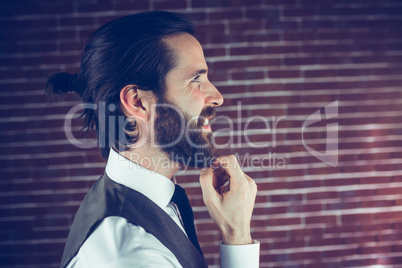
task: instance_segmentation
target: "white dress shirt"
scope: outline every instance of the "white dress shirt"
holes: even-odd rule
[[[77,254],[68,265],[69,268],[82,268],[93,267],[97,268],[108,267],[164,267],[182,267],[173,253],[151,234],[146,232],[142,227],[131,224],[125,218],[114,216],[103,219],[101,223],[84,243]],[[168,214],[185,233],[180,217],[179,211],[171,200],[175,189],[174,183],[168,178],[138,165],[111,149],[106,167],[106,173],[109,178],[118,183],[142,193],[159,206]],[[221,267],[257,268],[259,264],[259,242],[255,241],[249,245],[228,245],[220,244]]]

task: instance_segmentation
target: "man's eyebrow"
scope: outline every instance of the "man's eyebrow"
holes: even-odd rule
[[[189,77],[190,78],[192,78],[198,75],[207,73],[208,70],[206,69],[202,69],[198,70],[192,73]]]

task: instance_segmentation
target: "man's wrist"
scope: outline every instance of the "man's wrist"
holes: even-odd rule
[[[241,231],[241,232],[234,230],[229,230],[227,231],[222,231],[222,240],[223,244],[230,245],[241,245],[252,244],[252,240],[251,236],[250,231]]]

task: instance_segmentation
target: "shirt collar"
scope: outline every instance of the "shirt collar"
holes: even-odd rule
[[[105,171],[108,177],[114,181],[141,193],[147,197],[163,209],[168,205],[173,195],[175,188],[174,182],[168,178],[162,175],[147,169],[131,161],[120,154],[111,148]]]

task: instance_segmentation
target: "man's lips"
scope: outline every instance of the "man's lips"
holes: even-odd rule
[[[211,116],[207,118],[206,117],[203,123],[202,128],[207,130],[211,130],[210,124],[210,120],[214,117],[212,116]]]
[[[201,127],[203,128],[201,129],[207,130],[211,130],[211,127],[209,125],[205,125]]]

